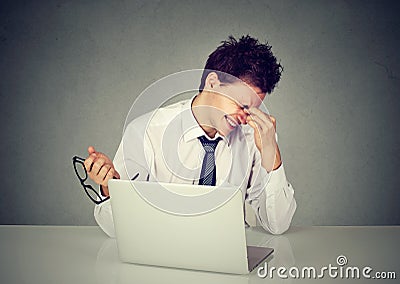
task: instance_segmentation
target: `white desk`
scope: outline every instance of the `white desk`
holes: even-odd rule
[[[282,279],[275,273],[273,277],[260,278],[257,274],[257,269],[250,274],[244,276],[156,267],[120,263],[115,240],[107,238],[98,227],[23,226],[0,226],[0,275],[1,283],[41,283],[145,283],[202,283],[206,284],[215,283],[309,283],[310,279]],[[398,283],[400,278],[400,258],[399,254],[400,226],[392,227],[294,227],[282,236],[274,236],[266,233],[260,228],[246,229],[248,245],[255,245],[272,247],[276,250],[267,267],[284,267],[288,270],[292,267],[300,268],[314,266],[318,273],[322,267],[330,264],[339,267],[335,259],[340,255],[346,256],[348,263],[342,267],[355,266],[361,269],[366,266],[373,268],[372,277],[376,271],[392,271],[396,273],[396,280],[353,280],[337,278],[330,278],[327,272],[322,280],[325,283],[357,282],[362,283]]]

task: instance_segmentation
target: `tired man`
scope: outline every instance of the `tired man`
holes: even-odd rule
[[[289,227],[296,208],[293,189],[286,177],[277,141],[275,118],[260,109],[265,96],[271,93],[280,79],[282,67],[277,61],[268,44],[263,44],[248,35],[237,39],[231,37],[210,54],[203,72],[198,93],[190,99],[169,105],[135,119],[126,127],[122,140],[113,161],[106,155],[95,150],[91,145],[88,149],[89,155],[85,162],[85,167],[90,178],[100,185],[102,196],[109,196],[108,180],[112,178],[151,181],[208,185],[226,185],[238,187],[242,191],[243,197],[252,207],[258,221],[267,232],[278,234],[285,232]],[[110,200],[96,205],[94,213],[97,223],[110,236],[115,236]]]

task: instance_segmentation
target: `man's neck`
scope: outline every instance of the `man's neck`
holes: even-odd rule
[[[210,103],[208,103],[208,96],[203,91],[196,96],[192,102],[191,109],[194,117],[199,125],[210,138],[214,138],[217,132],[215,128],[213,128],[210,119],[209,111]]]

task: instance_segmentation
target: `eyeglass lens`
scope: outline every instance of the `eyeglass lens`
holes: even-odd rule
[[[85,181],[87,178],[87,173],[85,168],[84,165],[83,161],[82,161],[79,159],[74,159],[74,166],[76,174],[78,175],[81,180],[81,181]]]

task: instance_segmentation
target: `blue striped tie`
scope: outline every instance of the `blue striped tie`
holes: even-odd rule
[[[205,151],[205,155],[203,161],[200,178],[199,183],[199,185],[208,185],[215,186],[216,182],[216,177],[215,154],[215,149],[218,143],[221,139],[219,136],[216,140],[209,140],[204,136],[200,136],[202,137],[198,137],[198,138],[202,144]]]

